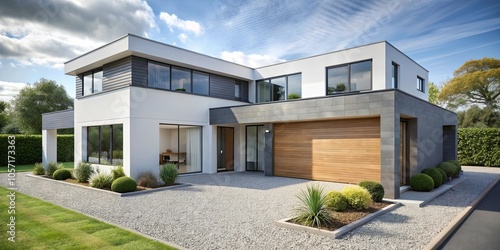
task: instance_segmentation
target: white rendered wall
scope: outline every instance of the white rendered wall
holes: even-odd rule
[[[302,98],[318,97],[326,95],[326,68],[329,67],[354,62],[368,60],[372,59],[372,90],[378,90],[385,89],[386,76],[385,75],[385,42],[381,42],[365,46],[330,53],[273,65],[259,68],[255,70],[254,78],[257,80],[272,77],[298,73],[302,73]],[[255,89],[255,84],[251,84],[251,89]],[[252,101],[256,92],[252,91],[253,92]]]
[[[390,44],[386,44],[386,53],[387,51],[386,60],[386,88],[392,88],[392,61],[399,65],[399,89],[423,100],[428,101],[428,72],[422,67],[400,52],[392,46]],[[418,76],[424,79],[424,92],[417,90],[417,76]]]
[[[42,130],[42,162],[45,168],[46,166],[47,168],[48,163],[53,162],[57,162],[57,131],[56,129],[52,129],[50,130]]]

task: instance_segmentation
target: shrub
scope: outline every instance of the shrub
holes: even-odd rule
[[[15,137],[16,161],[16,165],[33,164],[37,162],[42,162],[42,135],[29,135],[17,134]],[[57,159],[58,162],[73,161],[74,148],[73,135],[58,135],[57,144],[58,148]],[[7,155],[9,143],[13,140],[9,140],[10,132],[16,132],[14,131],[5,131],[7,134],[0,134],[0,155]],[[8,157],[0,157],[0,166],[7,166],[8,162]]]
[[[288,96],[288,100],[296,99],[300,99],[302,97],[298,94],[294,93],[290,93]]]
[[[432,178],[434,183],[434,188],[437,188],[442,185],[443,182],[442,175],[439,171],[438,168],[432,167],[434,168],[427,168],[423,169],[421,173],[426,174]]]
[[[48,162],[47,170],[45,171],[47,176],[52,177],[55,171],[58,171],[56,170],[60,169],[64,168],[62,164],[59,164],[59,165],[55,162],[50,162],[49,164]]]
[[[35,163],[35,166],[33,170],[33,174],[36,175],[44,175],[45,173],[45,169],[43,165],[44,164],[39,163]]]
[[[113,178],[113,180],[115,180],[121,177],[125,176],[124,169],[123,171],[123,166],[119,165],[117,166],[116,166],[111,170]]]
[[[111,186],[111,190],[115,192],[123,193],[135,191],[137,187],[137,184],[135,180],[131,178],[126,176],[123,176],[118,178],[113,181]]]
[[[453,163],[447,162],[441,162],[437,167],[441,169],[446,173],[447,177],[451,177],[455,176],[457,168],[456,167]]]
[[[461,164],[466,165],[493,166],[497,167],[500,166],[500,128],[460,128],[458,131],[458,158]]]
[[[326,205],[327,199],[324,193],[324,189],[318,185],[308,185],[306,190],[301,190],[301,192],[295,196],[299,199],[299,205],[296,209],[297,215],[295,221],[303,225],[314,227],[318,227],[324,225],[331,222],[331,219],[328,214],[326,210]]]
[[[164,181],[166,185],[173,185],[175,182],[178,176],[178,170],[175,164],[164,164],[160,169],[160,178]]]
[[[53,174],[53,178],[56,180],[63,180],[70,179],[72,176],[71,172],[69,170],[65,169],[57,169]]]
[[[90,176],[89,181],[89,185],[92,187],[102,189],[110,189],[113,181],[113,178],[111,174],[105,173],[95,172]]]
[[[444,184],[448,179],[446,173],[441,169],[436,167],[435,169],[438,170],[438,171],[441,175],[442,180],[442,184]]]
[[[371,196],[373,201],[378,202],[382,201],[383,198],[385,194],[385,191],[382,185],[379,183],[372,181],[363,181],[358,184],[358,185],[366,189],[367,189]]]
[[[460,164],[457,160],[450,160],[446,162],[449,162],[455,165],[456,169],[456,175],[453,177],[459,177],[460,173],[462,170],[462,168]]]
[[[413,190],[426,192],[431,191],[434,187],[434,182],[432,178],[429,175],[421,173],[418,173],[411,177],[410,181],[410,185]]]
[[[79,162],[76,169],[74,171],[74,175],[77,182],[88,182],[91,175],[95,173],[95,171],[92,167],[90,163],[83,162]]]
[[[158,182],[156,177],[150,172],[145,172],[141,174],[140,174],[138,178],[137,179],[137,185],[144,187],[153,188],[157,187],[158,186]]]
[[[337,191],[331,191],[327,193],[326,198],[327,199],[326,204],[327,207],[332,209],[335,211],[344,211],[347,207],[348,206],[347,199],[343,196],[341,192]]]
[[[371,196],[368,190],[362,187],[355,185],[351,185],[353,186],[348,186],[343,188],[341,192],[347,200],[349,206],[357,210],[361,210],[370,207],[372,200]]]

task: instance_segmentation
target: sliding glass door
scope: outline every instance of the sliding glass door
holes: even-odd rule
[[[264,158],[265,136],[265,130],[263,125],[252,125],[246,127],[246,171],[264,171]]]
[[[202,126],[177,125],[165,124],[160,124],[160,147],[159,158],[160,164],[165,164],[169,163],[174,164],[178,167],[180,173],[193,173],[202,171]]]

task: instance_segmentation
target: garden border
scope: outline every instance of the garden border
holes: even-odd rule
[[[73,186],[87,189],[94,190],[110,194],[122,197],[133,196],[138,195],[155,192],[171,189],[189,186],[191,186],[191,184],[187,183],[177,183],[177,185],[151,189],[145,190],[136,191],[125,193],[119,193],[103,189],[101,189],[80,185],[71,183],[59,180],[56,180],[44,177],[31,174],[25,174],[25,176],[33,178],[35,178],[61,183]]]
[[[347,225],[344,226],[333,231],[326,230],[304,226],[288,222],[287,221],[295,217],[291,217],[275,221],[275,225],[281,227],[285,227],[283,228],[305,231],[311,233],[323,236],[331,237],[336,239],[345,234],[369,222],[379,216],[387,212],[391,211],[395,209],[401,205],[400,203],[394,203],[374,213],[368,215]]]

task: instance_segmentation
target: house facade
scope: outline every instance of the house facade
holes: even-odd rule
[[[158,175],[159,165],[169,162],[177,165],[181,174],[196,173],[216,173],[222,171],[261,171],[268,175],[350,183],[366,180],[381,182],[386,191],[386,197],[398,198],[400,186],[407,184],[409,177],[426,167],[434,166],[444,160],[456,159],[456,114],[429,103],[427,91],[428,71],[385,41],[315,56],[257,68],[251,68],[129,34],[112,42],[67,62],[65,66],[65,73],[76,77],[76,97],[73,111],[44,114],[43,121],[43,158],[46,163],[54,159],[56,129],[67,127],[71,118],[75,133],[75,162],[88,161],[102,169],[108,169],[117,164],[123,165],[126,174],[134,178],[148,170]]]

